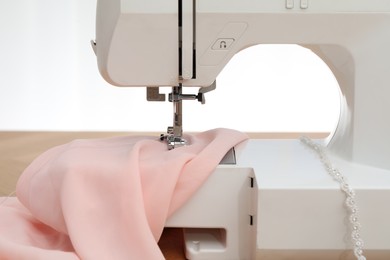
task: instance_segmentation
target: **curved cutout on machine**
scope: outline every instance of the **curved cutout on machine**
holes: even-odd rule
[[[340,93],[339,78],[325,60],[308,46],[301,46],[289,44],[259,44],[241,50],[230,60],[217,78],[217,83],[225,90],[218,95],[227,95],[229,89],[235,91],[230,91],[229,96],[224,97],[225,100],[238,100],[239,111],[248,110],[252,118],[255,114],[251,110],[255,105],[259,116],[257,121],[271,122],[273,128],[265,131],[276,132],[330,132],[329,141],[338,127],[339,119],[344,120],[340,116]],[[267,110],[272,112],[265,112],[276,118],[274,126],[269,118],[262,118],[261,113],[268,104]],[[264,131],[262,126],[256,126],[255,122],[248,131]],[[283,123],[283,120],[293,120],[294,116],[297,120],[293,127],[288,127],[289,122]],[[319,115],[315,119],[314,111],[319,111]],[[318,126],[314,125],[321,121],[326,122]],[[248,103],[252,107],[245,107]],[[241,118],[232,118],[237,121]],[[266,104],[261,102],[270,102]]]
[[[348,151],[344,151],[342,147],[349,147],[353,145],[350,143],[345,145],[346,141],[352,142],[352,139],[343,137],[351,135],[352,128],[351,127],[352,124],[351,107],[353,107],[354,95],[354,72],[355,65],[353,59],[349,52],[341,46],[333,45],[307,45],[306,47],[313,51],[316,54],[324,61],[333,73],[338,81],[340,89],[340,116],[339,121],[335,130],[328,140],[327,144],[336,151],[341,151],[342,154],[348,154]]]

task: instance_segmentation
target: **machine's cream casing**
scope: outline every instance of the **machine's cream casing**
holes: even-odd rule
[[[220,165],[196,194],[168,220],[166,226],[171,227],[185,227],[186,254],[188,259],[229,260],[247,259],[272,260],[290,259],[299,260],[327,260],[340,259],[347,260],[354,259],[351,240],[348,234],[350,230],[345,205],[345,198],[338,185],[327,173],[315,153],[301,144],[298,140],[250,140],[237,148],[237,165]],[[364,241],[364,253],[367,259],[386,260],[390,258],[390,226],[389,222],[390,216],[390,171],[351,163],[332,156],[332,161],[344,175],[356,192],[357,203],[359,208],[359,220],[362,225],[362,237]]]
[[[338,127],[329,146],[335,152],[350,160],[383,168],[390,169],[390,161],[388,157],[390,153],[390,126],[388,113],[390,106],[388,99],[390,95],[389,79],[390,57],[390,3],[386,0],[309,0],[303,9],[301,2],[307,1],[289,0],[199,0],[193,1],[183,0],[183,36],[182,40],[183,62],[184,86],[209,86],[233,55],[243,49],[256,44],[299,44],[311,49],[326,62],[338,80],[342,94],[342,111]],[[99,0],[98,5],[96,48],[99,68],[104,78],[113,85],[134,86],[176,86],[179,82],[179,55],[178,0],[154,1],[130,0]],[[224,48],[223,40],[229,45]]]
[[[390,225],[385,218],[390,219],[390,210],[385,201],[390,197],[390,115],[390,2],[386,0],[178,0],[98,0],[95,49],[101,74],[111,84],[121,86],[140,86],[151,87],[179,85],[205,87],[212,84],[221,70],[238,51],[257,44],[297,44],[310,49],[325,61],[336,77],[340,86],[342,108],[338,127],[326,143],[333,158],[355,186],[361,206],[362,221],[368,249],[385,254],[390,247],[385,237],[390,237]],[[232,255],[229,259],[244,259],[257,257],[276,255],[283,251],[291,255],[301,251],[312,252],[340,252],[349,246],[343,239],[343,213],[337,184],[330,183],[317,158],[298,146],[297,141],[250,141],[235,166],[227,167],[252,176],[257,184],[255,199],[250,207],[255,220],[252,224],[257,225],[253,239],[257,249],[248,255]],[[208,258],[199,251],[187,253],[190,259],[218,259],[216,255]],[[220,166],[215,175],[219,176],[218,185],[224,185],[223,173],[227,166]],[[212,186],[198,194],[214,194]],[[186,210],[196,209],[195,204],[188,203]],[[222,237],[232,235],[227,227],[218,227],[228,231]],[[188,221],[197,221],[187,217],[184,222],[193,227]],[[234,213],[227,207],[225,211],[227,216]],[[170,226],[177,226],[171,219]],[[224,248],[233,246],[231,241]],[[175,223],[181,223],[178,216]],[[316,235],[317,241],[311,237]]]

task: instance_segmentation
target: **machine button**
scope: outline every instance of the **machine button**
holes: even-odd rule
[[[217,40],[212,47],[213,50],[228,50],[231,46],[233,44],[234,40],[233,38],[219,38]]]
[[[287,9],[291,9],[294,8],[294,0],[286,0],[286,7]]]
[[[308,0],[301,0],[300,5],[301,9],[307,9],[308,7]]]
[[[209,44],[210,44],[206,52],[202,55],[197,64],[201,66],[216,66],[222,62],[225,58],[235,50],[236,45],[242,36],[245,32],[248,26],[248,24],[244,22],[230,22],[225,25],[222,31],[211,40]]]

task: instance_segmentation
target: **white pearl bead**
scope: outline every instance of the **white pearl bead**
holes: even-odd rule
[[[340,190],[345,193],[346,197],[345,204],[350,213],[349,218],[351,225],[351,237],[353,241],[354,248],[353,250],[355,255],[358,260],[366,260],[366,257],[363,256],[363,252],[362,248],[364,244],[359,232],[361,228],[361,225],[358,220],[357,212],[358,212],[355,199],[355,193],[354,191],[347,182],[346,178],[342,175],[340,171],[333,166],[329,159],[327,155],[324,147],[317,144],[313,141],[307,137],[301,137],[301,142],[307,146],[315,151],[319,157],[324,167],[329,175],[340,184]]]

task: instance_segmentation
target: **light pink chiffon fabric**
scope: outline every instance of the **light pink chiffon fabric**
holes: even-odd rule
[[[244,134],[233,130],[217,129],[186,137],[191,145],[168,151],[166,144],[149,137],[137,137],[131,136],[89,140],[77,140],[51,149],[39,156],[25,171],[20,178],[17,185],[17,198],[9,198],[0,207],[0,259],[16,260],[20,259],[65,260],[81,259],[85,260],[160,259],[164,258],[157,244],[163,230],[166,219],[188,199],[202,184],[212,172],[229,149],[247,138]]]

